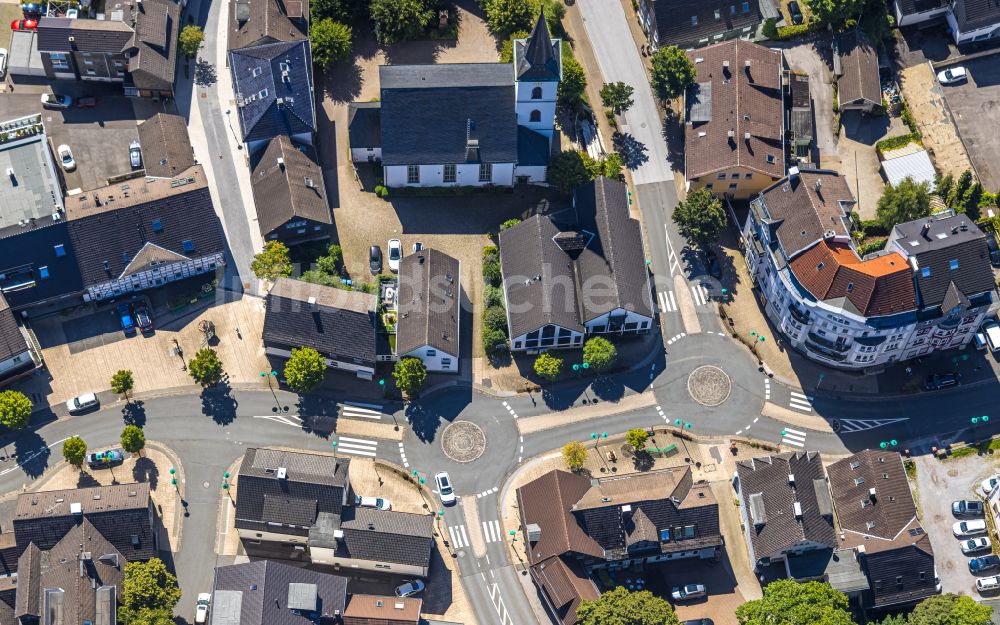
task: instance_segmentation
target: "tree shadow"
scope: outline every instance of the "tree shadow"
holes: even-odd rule
[[[79,488],[84,488],[101,486],[100,482],[87,472],[80,471],[78,477],[76,487]]]
[[[615,377],[605,376],[600,376],[592,383],[591,387],[595,396],[604,401],[615,402],[620,400],[624,395],[625,389],[625,385]]]
[[[21,468],[28,477],[37,478],[48,468],[51,451],[44,440],[36,431],[21,433],[14,441],[14,454]]]
[[[211,416],[214,422],[220,425],[227,425],[235,421],[238,402],[232,394],[230,386],[225,382],[214,386],[204,388],[201,393],[202,409],[203,414]]]
[[[637,452],[633,452],[633,457],[632,457],[634,469],[638,471],[648,471],[652,469],[654,465],[654,459],[651,454],[643,450]]]
[[[629,133],[616,132],[613,136],[613,143],[615,150],[620,156],[625,167],[630,170],[634,170],[649,160],[646,146]]]
[[[132,476],[135,481],[148,483],[151,490],[155,491],[158,483],[159,469],[153,461],[146,457],[140,457],[136,462],[132,470]]]
[[[301,420],[301,427],[303,431],[327,440],[336,429],[339,410],[338,404],[323,396],[309,395],[300,396],[296,405],[297,413]]]
[[[194,83],[199,86],[205,87],[213,85],[217,82],[217,73],[216,66],[202,59],[198,59],[195,68]]]
[[[146,424],[146,414],[143,400],[132,400],[125,405],[122,409],[123,420],[126,425],[134,425],[141,428]]]
[[[414,434],[423,442],[429,443],[434,441],[437,431],[442,425],[453,422],[471,401],[472,388],[468,386],[459,386],[451,389],[446,394],[437,394],[427,401],[411,402],[405,406],[404,413]]]
[[[673,170],[676,171],[684,171],[685,165],[685,156],[684,133],[683,126],[680,122],[679,113],[672,109],[668,109],[664,117],[663,130],[663,136],[667,146],[667,157]]]

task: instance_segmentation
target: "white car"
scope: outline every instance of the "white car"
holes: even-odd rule
[[[374,497],[369,497],[355,496],[355,505],[359,507],[369,507],[376,508],[380,510],[392,510],[391,501],[387,499]]]
[[[72,104],[73,100],[71,96],[65,95],[58,95],[50,93],[43,93],[40,99],[42,107],[49,108],[62,109],[69,108]]]
[[[0,80],[4,79],[6,75],[7,68],[8,50],[4,48],[0,48]]]
[[[690,584],[680,587],[674,587],[671,594],[672,598],[676,601],[692,600],[706,596],[707,590],[705,586],[701,584]]]
[[[99,405],[99,401],[94,393],[86,393],[73,398],[66,402],[66,407],[70,414],[85,410]]]
[[[209,593],[200,593],[197,599],[195,621],[196,624],[201,625],[207,623],[208,613],[212,595]]]
[[[408,597],[420,593],[425,589],[425,585],[423,581],[418,579],[416,579],[404,583],[395,589],[395,595],[398,597]]]
[[[998,325],[994,318],[990,318],[982,324],[980,329],[986,336],[987,345],[991,352],[995,352],[1000,351],[1000,325]]]
[[[991,592],[1000,589],[1000,577],[996,576],[991,576],[989,577],[984,577],[976,579],[976,587],[979,592]]]
[[[942,71],[937,74],[937,78],[941,84],[952,84],[960,82],[967,79],[968,76],[966,68],[959,66],[957,67],[953,67]]]
[[[76,169],[76,164],[71,151],[68,145],[62,144],[57,147],[57,154],[62,166],[66,172],[70,172]]]
[[[985,537],[978,537],[960,541],[962,553],[967,555],[979,551],[989,549],[991,548],[991,542],[989,538]]]
[[[388,241],[388,264],[391,271],[398,273],[402,256],[402,249],[400,239],[392,239]]]
[[[1000,474],[995,474],[981,481],[981,490],[984,496],[988,497],[993,490],[1000,484]]]
[[[955,536],[960,538],[972,536],[986,532],[986,524],[984,520],[976,520],[960,521],[953,524],[953,532]]]
[[[447,472],[439,472],[434,476],[440,499],[444,505],[450,505],[456,503],[456,497],[449,476]]]
[[[138,169],[141,165],[141,147],[138,140],[133,140],[129,147],[130,164],[133,169]]]

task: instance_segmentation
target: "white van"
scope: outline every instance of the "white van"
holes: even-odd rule
[[[982,332],[986,334],[987,343],[991,351],[994,352],[1000,351],[1000,326],[994,319],[986,320],[981,327]]]

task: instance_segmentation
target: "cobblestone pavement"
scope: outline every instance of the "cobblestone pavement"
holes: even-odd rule
[[[900,71],[900,83],[903,96],[922,134],[923,143],[930,153],[937,170],[942,175],[951,174],[957,179],[965,169],[971,169],[971,162],[954,124],[943,95],[942,88],[938,83],[931,67],[926,62],[911,66]]]

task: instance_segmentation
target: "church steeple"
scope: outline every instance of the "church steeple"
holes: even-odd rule
[[[555,46],[550,36],[542,9],[530,36],[518,47],[522,47],[521,54],[516,55],[516,74],[517,80],[533,81],[559,81],[561,77],[560,64],[560,51]]]

